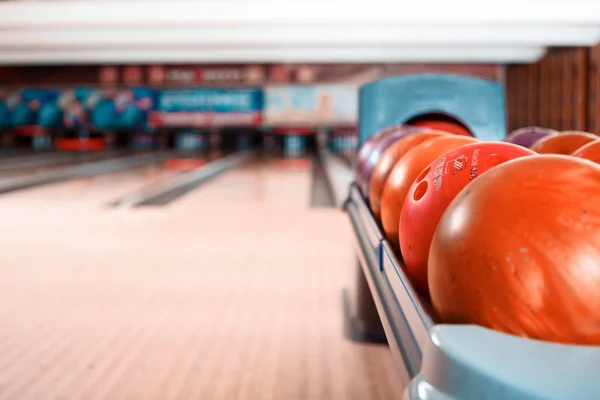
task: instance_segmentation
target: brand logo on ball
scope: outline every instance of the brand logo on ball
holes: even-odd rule
[[[445,172],[446,174],[459,171],[463,169],[467,164],[468,163],[468,159],[465,155],[461,155],[455,159],[448,161],[446,164]]]
[[[477,177],[478,175],[478,167],[477,167],[480,150],[481,149],[475,149],[473,153],[473,158],[471,162],[471,166],[470,175],[469,181]]]
[[[442,185],[442,177],[445,161],[445,156],[438,161],[438,162],[435,167],[436,169],[434,170],[433,177],[433,184],[436,191],[440,189]]]

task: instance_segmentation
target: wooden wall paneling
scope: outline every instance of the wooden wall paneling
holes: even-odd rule
[[[549,127],[550,123],[548,118],[549,114],[548,105],[548,100],[549,96],[548,93],[549,86],[548,65],[548,59],[546,56],[544,59],[540,60],[539,65],[540,82],[539,99],[539,117],[540,125],[545,127]]]
[[[554,108],[554,96],[556,85],[555,87],[554,61],[556,58],[556,54],[554,53],[549,55],[545,61],[546,75],[546,80],[545,111],[546,125],[553,128],[556,128],[556,122],[555,117],[553,112]]]
[[[540,77],[539,72],[540,68],[539,63],[533,63],[527,66],[527,81],[528,83],[527,88],[528,92],[527,97],[528,104],[527,113],[527,119],[526,124],[529,126],[536,126],[540,124],[539,117],[539,103]]]
[[[506,104],[508,128],[509,132],[519,128],[520,112],[519,108],[521,104],[520,93],[520,88],[521,84],[520,82],[519,65],[509,65],[506,70],[506,81],[505,85],[506,89]]]
[[[561,117],[562,121],[561,126],[561,130],[570,130],[575,124],[575,103],[574,99],[575,85],[574,86],[575,78],[575,52],[571,51],[565,51],[562,56],[562,87],[561,104],[562,104]]]
[[[516,79],[515,84],[516,94],[515,108],[515,112],[514,125],[513,130],[518,129],[522,126],[522,116],[523,112],[522,108],[524,99],[523,98],[523,84],[522,65],[516,65],[515,68]]]
[[[518,125],[517,129],[527,126],[527,116],[529,107],[528,96],[528,85],[527,65],[519,65],[519,116]]]
[[[575,103],[575,129],[582,130],[587,130],[587,95],[589,84],[589,77],[588,68],[590,48],[581,47],[577,49],[575,56],[575,60],[574,64],[575,68],[574,76],[577,96]]]
[[[575,50],[574,72],[575,86],[574,94],[575,114],[574,126],[570,129],[581,130],[587,130],[587,110],[588,88],[589,84],[588,79],[588,58],[589,48],[579,48]]]
[[[570,125],[571,125],[570,120],[572,113],[568,113],[568,104],[572,102],[568,100],[568,93],[571,93],[568,88],[568,80],[567,76],[569,73],[569,59],[571,52],[569,51],[562,51],[557,60],[556,84],[559,89],[555,101],[555,112],[557,116],[558,125],[561,130]]]
[[[514,122],[514,102],[516,101],[514,81],[514,66],[508,65],[505,71],[505,91],[506,113],[506,117],[507,125],[509,132],[513,130]]]
[[[556,123],[553,114],[553,109],[554,81],[553,64],[554,54],[550,54],[545,61],[546,86],[545,105],[545,112],[546,125],[553,128],[556,128]]]
[[[563,109],[564,86],[563,71],[563,63],[565,51],[563,51],[555,54],[552,60],[552,83],[553,93],[551,99],[551,113],[553,120],[553,124],[557,129],[561,129],[564,122],[562,113]]]
[[[589,50],[589,57],[587,65],[588,79],[587,93],[586,97],[587,103],[587,130],[596,134],[600,134],[600,125],[598,116],[600,115],[600,78],[599,74],[600,68],[600,45],[596,45]]]
[[[597,45],[591,48],[589,52],[589,59],[587,64],[588,76],[588,86],[586,96],[587,105],[586,110],[587,116],[586,120],[587,124],[586,130],[597,134],[600,133],[597,121],[598,109],[598,58],[600,54],[600,46]]]
[[[555,110],[555,100],[557,96],[557,91],[556,66],[556,61],[558,56],[555,52],[549,56],[548,61],[548,78],[549,82],[548,87],[548,107],[547,105],[548,118],[550,122],[550,126],[557,128],[557,122]]]

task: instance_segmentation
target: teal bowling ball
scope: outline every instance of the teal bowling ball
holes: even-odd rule
[[[90,88],[86,87],[77,87],[73,89],[73,92],[74,98],[78,101],[83,104],[87,102],[88,98],[94,93],[95,89]]]
[[[91,112],[91,121],[94,126],[98,129],[116,129],[119,125],[119,116],[117,112],[116,107],[113,100],[107,99],[102,99]]]
[[[14,106],[10,115],[11,125],[15,127],[34,125],[37,121],[36,122],[37,113],[30,109],[27,104],[23,103],[19,103]]]
[[[9,127],[11,123],[10,118],[10,114],[8,106],[3,102],[0,102],[0,129]]]
[[[57,102],[48,102],[43,104],[42,104],[38,112],[38,125],[46,127],[54,127],[62,125],[63,114]]]
[[[139,108],[136,103],[131,103],[127,105],[119,115],[120,126],[125,129],[129,129],[142,126],[146,123],[146,113]]]

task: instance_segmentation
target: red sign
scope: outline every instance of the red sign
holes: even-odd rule
[[[274,130],[273,133],[283,135],[311,135],[314,133],[314,129],[309,127],[296,127],[293,126],[289,127],[280,127]]]
[[[260,126],[262,122],[262,112],[258,111],[249,113],[226,113],[204,112],[166,112],[154,111],[149,114],[148,122],[153,128],[170,127],[199,127],[254,126]]]
[[[162,66],[150,66],[147,68],[148,74],[148,80],[150,84],[163,85],[189,85],[226,86],[260,85],[266,82],[266,68],[261,65],[209,66],[196,66],[192,65],[176,66]]]
[[[99,83],[106,84],[113,84],[118,83],[119,77],[119,69],[115,66],[106,66],[99,69],[98,77]]]

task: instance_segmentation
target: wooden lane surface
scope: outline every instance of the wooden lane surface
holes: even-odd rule
[[[178,171],[164,169],[160,164],[133,168],[116,172],[71,180],[59,183],[30,188],[0,196],[0,207],[8,206],[8,204],[29,204],[33,205],[42,203],[43,207],[63,208],[65,207],[82,208],[95,210],[105,206],[109,203],[138,190],[174,176],[180,172]]]
[[[20,400],[61,399],[169,400],[224,399],[383,399],[402,398],[393,363],[387,347],[356,344],[343,339],[341,292],[353,261],[349,221],[339,210],[308,208],[309,172],[280,171],[266,166],[254,165],[222,176],[166,208],[147,208],[131,210],[97,210],[30,202],[0,203],[4,234],[0,244],[3,261],[0,266],[0,399]]]

